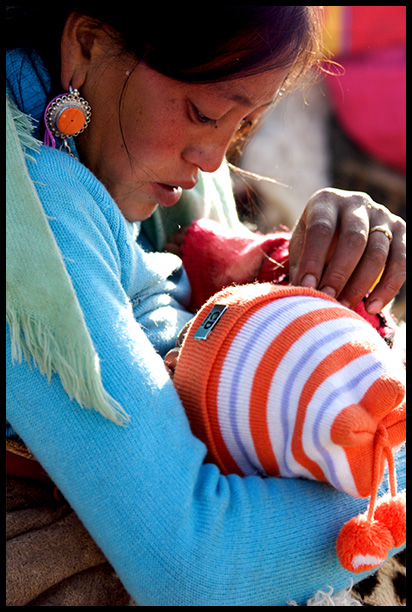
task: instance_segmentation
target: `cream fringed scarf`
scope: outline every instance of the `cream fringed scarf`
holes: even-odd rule
[[[30,363],[31,357],[34,363],[49,380],[53,372],[58,374],[65,390],[70,397],[86,408],[93,408],[110,420],[119,425],[127,424],[129,418],[124,409],[103,389],[98,358],[84,320],[82,312],[59,250],[26,167],[24,156],[29,156],[24,150],[29,149],[35,154],[41,145],[31,134],[32,125],[29,117],[21,113],[6,95],[6,229],[7,233],[6,258],[6,318],[11,330],[12,354],[13,360],[21,362],[23,355]]]

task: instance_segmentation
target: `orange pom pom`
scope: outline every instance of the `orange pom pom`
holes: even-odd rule
[[[392,535],[395,547],[401,546],[406,540],[406,498],[404,493],[398,493],[395,497],[391,498],[386,496],[379,501],[375,509],[374,516],[375,519],[386,526]]]
[[[360,515],[346,522],[340,532],[336,543],[337,554],[343,567],[349,571],[358,573],[377,567],[386,560],[389,550],[394,547],[394,543],[392,535],[386,526],[376,520],[369,521],[365,515]]]

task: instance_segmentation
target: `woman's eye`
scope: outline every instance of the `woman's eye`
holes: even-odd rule
[[[190,104],[191,112],[191,116],[194,121],[203,125],[208,125],[213,127],[217,127],[217,120],[212,119],[204,114],[191,102]],[[254,122],[251,119],[245,118],[241,120],[241,121],[237,129],[239,131],[246,130],[252,126]]]
[[[197,109],[198,118],[199,122],[204,123],[206,123],[205,124],[210,122],[213,121],[202,113]]]
[[[217,121],[210,118],[205,115],[192,103],[192,107],[194,116],[196,121],[204,125],[208,124],[212,125],[216,125]]]

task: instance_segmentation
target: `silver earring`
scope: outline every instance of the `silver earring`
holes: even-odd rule
[[[46,129],[44,141],[46,145],[56,148],[55,136],[63,140],[63,146],[71,153],[67,140],[68,138],[75,137],[82,133],[89,125],[91,118],[91,108],[89,104],[85,99],[81,97],[79,91],[69,86],[69,92],[55,97],[47,106],[44,113],[44,118]]]

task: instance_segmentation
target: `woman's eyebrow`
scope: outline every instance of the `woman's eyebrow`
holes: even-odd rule
[[[245,96],[244,96],[240,94],[234,93],[227,96],[230,100],[235,102],[243,106],[249,107],[250,108],[256,106],[255,103]],[[259,105],[259,108],[267,107],[270,106],[273,102],[273,100],[270,100],[269,102]]]

